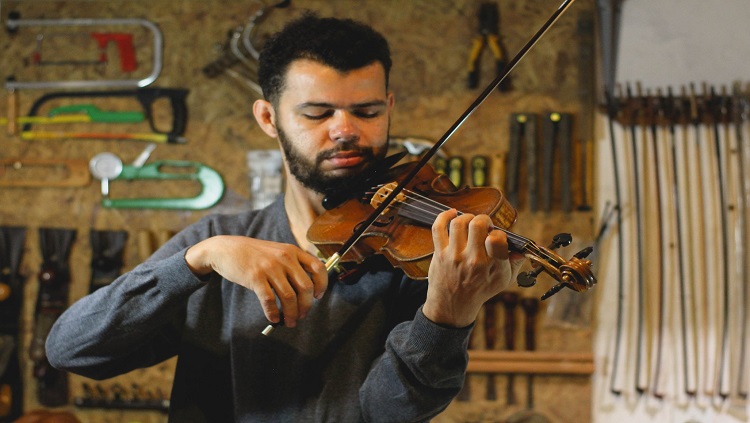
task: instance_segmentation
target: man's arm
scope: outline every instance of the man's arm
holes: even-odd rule
[[[54,367],[95,379],[101,379],[115,376],[137,368],[146,367],[162,361],[176,354],[188,299],[192,293],[206,285],[206,281],[200,279],[192,273],[184,262],[184,248],[162,259],[152,258],[119,278],[111,284],[76,302],[56,321],[47,339],[46,350],[48,358]]]
[[[428,275],[429,282],[425,304],[417,313],[413,321],[400,324],[389,334],[385,352],[372,369],[360,393],[364,417],[368,421],[426,421],[443,410],[461,389],[468,360],[467,350],[469,336],[475,320],[483,304],[508,286],[523,262],[523,256],[509,254],[505,233],[494,229],[488,216],[457,215],[455,209],[439,214],[432,228],[435,248]]]
[[[360,391],[360,399],[364,420],[370,422],[416,422],[427,421],[446,408],[462,387],[468,360],[467,350],[469,336],[473,327],[454,328],[438,325],[426,318],[420,309],[417,313],[414,320],[400,324],[390,334],[386,343],[386,350],[373,367]]]

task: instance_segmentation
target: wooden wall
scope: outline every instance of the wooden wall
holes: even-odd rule
[[[200,69],[217,57],[216,46],[223,43],[229,30],[244,23],[257,10],[258,2],[205,0],[160,1],[130,0],[7,1],[2,2],[2,15],[15,10],[25,19],[96,18],[146,18],[158,25],[164,35],[164,69],[153,86],[189,88],[187,100],[189,115],[185,145],[159,145],[150,160],[176,159],[195,160],[219,170],[227,186],[224,198],[216,207],[201,212],[109,209],[99,206],[101,195],[98,180],[79,188],[0,188],[0,224],[24,226],[28,231],[22,271],[27,277],[22,339],[27,411],[39,407],[26,351],[30,340],[40,258],[37,228],[44,227],[75,228],[79,233],[71,255],[72,273],[71,302],[87,294],[91,251],[87,236],[91,229],[126,229],[131,236],[126,251],[126,269],[134,266],[149,252],[137,246],[143,236],[163,237],[180,230],[206,213],[229,212],[248,207],[249,188],[245,155],[248,150],[276,148],[275,142],[264,135],[254,123],[250,106],[257,95],[229,78],[208,79]],[[397,100],[391,135],[438,140],[481,91],[466,88],[466,61],[477,24],[478,0],[292,0],[290,8],[273,12],[259,30],[259,39],[305,9],[365,21],[384,33],[391,43],[394,59],[391,86]],[[513,91],[492,94],[446,146],[449,154],[467,158],[480,153],[491,158],[491,184],[502,188],[511,113],[565,112],[574,114],[574,143],[577,155],[592,138],[593,56],[580,48],[593,45],[593,0],[578,0],[511,75]],[[591,352],[591,299],[595,293],[581,297],[559,297],[543,304],[537,348],[548,351]],[[112,62],[102,74],[90,67],[36,66],[29,63],[40,28],[22,28],[13,36],[0,30],[0,67],[4,77],[14,75],[20,82],[70,78],[119,78],[116,50],[109,51]],[[69,158],[87,160],[104,151],[114,152],[128,164],[146,145],[136,141],[86,140],[24,141],[0,131],[0,158]],[[555,422],[580,422],[590,420],[591,385],[588,376],[539,376],[535,378],[536,408]],[[556,232],[571,232],[576,242],[563,253],[568,256],[592,242],[594,232],[592,211],[530,213],[522,203],[515,230],[545,245]],[[486,375],[471,375],[472,396],[469,401],[453,403],[436,421],[497,421],[525,407],[525,378],[517,375],[515,387],[518,404],[509,407],[505,402],[505,375],[497,376],[498,401],[483,400]],[[558,0],[507,0],[499,2],[502,40],[511,56],[522,46],[558,6]],[[173,361],[106,381],[102,385],[137,383],[169,393]],[[83,410],[69,407],[83,422],[166,421],[161,413]],[[175,188],[153,183],[128,187],[113,184],[113,194],[134,191],[150,196],[180,195],[185,186]],[[136,34],[135,46],[140,67],[131,77],[145,74],[150,68],[151,40],[143,34]],[[588,165],[576,155],[575,206],[582,205],[591,181],[581,182],[580,174]],[[26,113],[35,99],[50,90],[28,89],[19,92],[21,114]],[[480,87],[489,82],[494,73],[490,52],[483,52]],[[566,321],[558,309],[577,306],[584,310],[584,320]],[[71,50],[59,51],[60,57],[91,57],[71,40]],[[107,108],[137,109],[139,105],[125,100],[106,100]],[[80,396],[83,377],[70,378],[71,396]],[[481,350],[485,343],[481,319],[472,345]],[[519,292],[524,296],[539,295],[550,286],[547,278],[541,287]],[[7,116],[6,101],[0,101],[0,116]],[[520,333],[516,345],[523,346]]]

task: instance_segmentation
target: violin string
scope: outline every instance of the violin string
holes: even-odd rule
[[[407,202],[400,200],[394,200],[397,208],[410,208],[410,211],[415,211],[421,214],[426,222],[433,222],[439,213],[450,209],[450,207],[430,198],[416,192],[404,188],[404,197],[412,202]],[[549,261],[554,261],[554,257],[550,256],[546,251],[538,248],[534,242],[528,239],[503,228],[493,225],[494,229],[503,231],[509,239],[517,243],[522,244],[522,249],[532,249],[536,255],[541,256]],[[390,192],[391,188],[381,185],[379,190],[385,190]],[[457,210],[459,215],[464,214],[463,212]]]
[[[441,203],[423,196],[420,194],[404,189],[407,193],[405,197],[413,202],[407,202],[395,200],[399,208],[409,208],[413,211],[416,210],[423,213],[423,216],[429,216],[433,223],[438,214],[438,213],[450,209],[451,208]],[[513,241],[523,251],[532,250],[534,254],[543,258],[548,261],[556,262],[555,258],[550,255],[543,249],[539,249],[534,242],[530,240],[504,228],[493,225],[493,229],[503,231],[509,240]],[[440,211],[437,213],[433,212],[429,212],[417,205],[425,205],[430,203],[434,203],[434,207]],[[464,212],[457,210],[458,215],[464,214]],[[412,197],[408,193],[414,194]]]

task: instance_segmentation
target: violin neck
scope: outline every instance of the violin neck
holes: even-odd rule
[[[521,253],[525,253],[529,251],[529,246],[535,246],[535,243],[529,239],[503,228],[495,226],[494,229],[496,230],[500,230],[506,233],[509,250],[515,252]]]
[[[432,213],[425,213],[423,207],[398,207],[398,215],[404,217],[411,219],[428,226],[432,226],[437,215]],[[494,226],[494,229],[502,231],[506,233],[509,249],[512,251],[520,253],[524,253],[528,252],[530,246],[534,245],[533,241],[498,226]]]

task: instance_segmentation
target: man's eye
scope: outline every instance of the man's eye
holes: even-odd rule
[[[322,112],[310,113],[305,113],[304,115],[307,119],[316,120],[321,120],[331,116],[333,112],[331,111],[326,111]]]
[[[362,118],[374,118],[380,116],[381,112],[379,109],[359,109],[361,110],[356,110],[355,109],[354,114]]]

